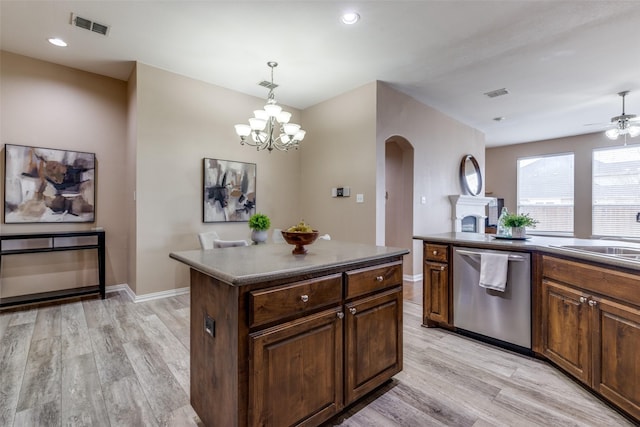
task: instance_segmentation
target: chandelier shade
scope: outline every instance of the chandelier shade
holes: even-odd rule
[[[270,152],[276,149],[280,151],[287,151],[293,148],[297,149],[300,143],[304,138],[306,133],[299,124],[289,123],[292,114],[284,110],[278,105],[273,90],[278,86],[273,83],[273,69],[279,65],[275,62],[271,61],[266,64],[271,68],[271,82],[263,82],[261,85],[268,87],[269,91],[266,104],[262,110],[255,110],[253,113],[254,117],[248,119],[248,124],[239,124],[235,125],[236,134],[240,137],[240,141],[241,145],[248,145],[254,147],[258,150],[267,150]]]

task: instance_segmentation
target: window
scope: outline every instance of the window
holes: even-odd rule
[[[636,216],[640,211],[640,145],[628,146],[593,150],[592,175],[592,234],[600,236],[631,237],[640,237],[640,224],[636,222]]]
[[[517,184],[517,208],[519,214],[529,213],[538,222],[534,232],[541,233],[568,235],[572,235],[574,230],[574,153],[525,158],[518,159]]]

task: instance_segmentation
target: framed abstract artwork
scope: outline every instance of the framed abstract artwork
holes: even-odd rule
[[[256,193],[256,164],[234,161],[204,158],[203,163],[203,222],[239,222],[248,221],[250,216],[255,213]]]
[[[54,223],[95,222],[95,154],[91,153],[27,146],[5,144],[4,209],[4,223]]]

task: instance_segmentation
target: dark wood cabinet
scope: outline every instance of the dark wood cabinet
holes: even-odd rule
[[[450,283],[448,258],[448,246],[424,243],[423,289],[423,324],[426,326],[442,326],[451,325],[451,304]]]
[[[550,257],[543,257],[542,307],[543,355],[635,418],[640,420],[640,389],[638,381],[640,377],[640,310],[633,302],[639,298],[640,280],[635,276],[613,270]],[[621,288],[631,289],[634,285],[637,291],[629,296],[631,303],[615,300],[600,293],[610,289],[612,294],[618,294]]]
[[[402,255],[356,264],[349,264],[313,275],[303,274],[284,280],[234,286],[196,270],[191,269],[191,403],[205,425],[222,426],[318,426],[338,413],[346,406],[382,384],[402,370]]]
[[[640,418],[640,310],[630,306],[605,299],[595,297],[589,302],[593,310],[594,326],[593,330],[594,350],[593,388],[603,396],[636,418]]]
[[[426,261],[424,267],[424,290],[423,288],[424,318],[423,323],[429,326],[436,324],[446,324],[450,323],[449,318],[449,285],[448,287],[449,268],[447,264],[437,263]]]
[[[545,279],[542,285],[543,305],[542,303],[543,354],[549,359],[586,384],[590,384],[591,368],[590,306],[586,303],[589,296],[580,291]]]
[[[343,385],[342,381],[343,363],[343,313],[340,307],[314,315],[307,316],[292,322],[250,335],[249,426],[274,426],[315,425],[337,413],[342,407]]]
[[[348,405],[380,385],[394,375],[402,370],[402,287],[396,287],[380,294],[358,299],[345,306],[345,352],[346,358],[345,377],[345,405]]]

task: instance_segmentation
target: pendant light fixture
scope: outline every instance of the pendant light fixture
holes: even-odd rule
[[[259,85],[269,88],[269,92],[266,105],[263,110],[254,110],[254,117],[249,119],[249,125],[245,124],[239,124],[235,125],[235,130],[240,139],[241,145],[248,145],[256,148],[258,151],[266,149],[270,152],[274,149],[282,151],[287,151],[293,148],[297,149],[300,142],[304,139],[306,131],[302,130],[300,125],[293,123],[288,123],[291,117],[291,113],[284,111],[277,103],[273,90],[279,86],[273,83],[273,74],[274,68],[278,66],[277,62],[270,61],[266,64],[271,68],[271,82],[263,82]]]

